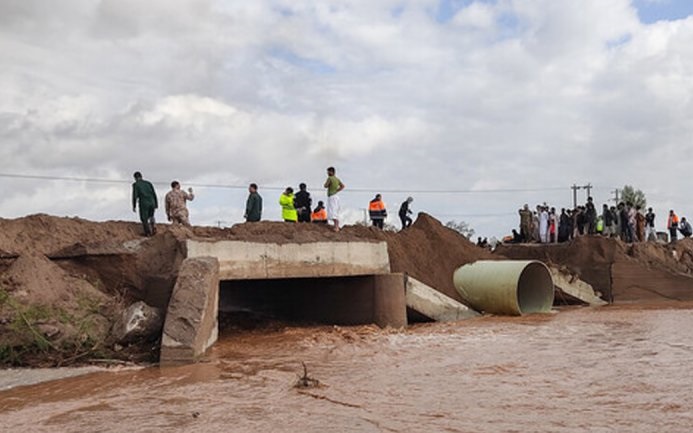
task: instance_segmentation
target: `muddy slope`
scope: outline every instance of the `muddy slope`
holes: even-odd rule
[[[627,244],[615,239],[608,239],[597,236],[585,236],[568,243],[552,245],[502,245],[496,250],[496,254],[515,259],[536,259],[565,266],[604,294],[607,299],[610,295],[614,302],[655,301],[693,301],[693,240],[685,239],[673,245],[653,243],[643,243]]]

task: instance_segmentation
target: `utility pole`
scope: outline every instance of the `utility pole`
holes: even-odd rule
[[[615,195],[613,196],[615,196],[613,200],[614,200],[617,205],[620,202],[619,199],[620,190],[618,189],[616,189],[611,192]]]
[[[587,198],[591,197],[591,189],[594,187],[590,184],[592,183],[588,183],[588,184],[582,187],[583,188],[587,191],[586,194]]]
[[[573,185],[571,188],[573,192],[573,209],[577,208],[577,191],[582,188],[581,187],[576,185],[577,184],[573,184]]]

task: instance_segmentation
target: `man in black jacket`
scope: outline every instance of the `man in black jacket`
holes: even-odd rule
[[[402,229],[403,230],[409,227],[413,222],[411,217],[408,216],[413,212],[409,209],[409,205],[413,202],[413,197],[408,197],[401,205],[399,212],[399,216],[401,221]]]
[[[299,191],[295,194],[294,203],[296,209],[298,214],[298,222],[311,222],[312,199],[309,192],[307,192],[305,183],[301,183],[299,186]]]
[[[597,214],[595,206],[593,202],[593,198],[588,196],[588,200],[585,206],[584,212],[587,229],[586,232],[590,235],[596,234],[596,226]]]
[[[693,234],[693,227],[691,227],[691,224],[687,221],[685,217],[682,217],[679,226],[679,230],[683,236],[687,238],[692,236]]]
[[[612,237],[615,233],[614,215],[609,208],[610,207],[606,204],[603,205],[602,217],[604,225],[603,235],[607,237]]]
[[[651,206],[645,216],[645,240],[648,241],[652,240],[656,240],[657,237],[655,227],[655,220],[656,216]]]

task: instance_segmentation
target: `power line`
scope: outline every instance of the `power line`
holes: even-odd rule
[[[435,216],[449,218],[459,217],[470,218],[494,217],[515,216],[517,215],[517,212],[494,213],[478,214],[440,214],[433,212],[431,213]]]
[[[447,190],[425,189],[390,189],[386,188],[382,189],[372,188],[348,188],[343,191],[346,193],[350,192],[371,193],[375,192],[386,193],[421,194],[465,194],[498,193],[538,192],[557,191],[562,191],[566,189],[565,187],[544,187],[542,188],[514,188],[492,189],[451,189]],[[123,184],[131,184],[132,180],[63,176],[31,175],[27,174],[5,173],[0,173],[0,178],[24,179],[33,180],[68,181],[92,183]],[[186,186],[202,188],[236,189],[241,190],[247,189],[248,185],[213,184],[197,183],[192,183],[184,182]],[[283,191],[286,187],[272,186],[261,186],[265,190],[272,190]],[[158,185],[168,185],[170,182],[155,181],[151,182]]]

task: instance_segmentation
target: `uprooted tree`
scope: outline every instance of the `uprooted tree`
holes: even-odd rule
[[[451,220],[444,225],[449,228],[458,232],[469,239],[475,234],[475,230],[465,221],[457,221]]]
[[[621,200],[625,203],[629,202],[634,206],[640,206],[640,208],[645,209],[647,204],[647,201],[644,193],[642,190],[636,189],[630,185],[625,185],[621,191]]]

